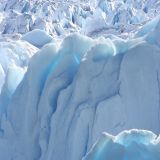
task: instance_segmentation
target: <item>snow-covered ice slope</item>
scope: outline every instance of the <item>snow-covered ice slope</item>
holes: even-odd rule
[[[115,138],[102,138],[98,144],[98,149],[93,149],[93,151],[89,152],[93,145],[101,135],[102,132],[107,132],[115,135],[122,131],[135,128],[140,129],[150,130],[156,134],[160,133],[160,47],[159,30],[160,24],[159,21],[152,29],[141,37],[126,41],[114,36],[110,39],[101,38],[93,39],[77,34],[73,34],[66,37],[60,46],[53,42],[45,45],[30,61],[27,72],[11,98],[8,101],[5,114],[2,114],[0,130],[0,159],[7,160],[82,160],[86,155],[86,160],[104,160],[103,154],[108,157],[106,145],[110,145],[110,140],[112,146],[116,148],[118,153],[117,145],[112,140]],[[154,160],[158,160],[159,152],[159,140],[157,140],[154,148],[150,142],[156,138],[154,134],[147,132],[139,131],[135,132],[131,130],[131,134],[127,134],[128,138],[123,138],[126,133],[122,134],[122,137],[117,139],[118,147],[122,146],[123,150],[125,145],[129,146],[124,154],[126,156],[132,155],[132,147],[138,146]],[[140,152],[134,160],[149,160],[141,155],[141,150],[137,149]],[[139,142],[137,145],[134,138],[135,133]],[[123,157],[116,160],[127,160]],[[101,159],[96,158],[97,154],[100,158],[102,153]],[[146,143],[149,145],[146,149]]]

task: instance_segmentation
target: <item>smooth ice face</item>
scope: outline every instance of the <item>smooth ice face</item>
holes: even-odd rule
[[[24,40],[39,48],[43,47],[44,45],[52,41],[53,38],[44,31],[39,29],[36,29],[32,31],[27,33],[23,36],[22,35],[22,40]]]
[[[113,136],[106,133],[104,133],[94,145],[87,155],[82,159],[85,160],[104,160],[108,159],[115,160],[146,160],[150,159],[155,160],[159,160],[160,158],[160,142],[158,137],[153,133],[148,131],[142,130],[132,130],[128,131],[124,131],[118,135],[117,136]]]
[[[0,65],[0,94],[1,92],[2,87],[5,82],[5,75],[4,71],[2,67],[2,65]]]
[[[140,37],[144,36],[148,33],[155,29],[157,25],[160,20],[160,16],[158,16],[145,25],[136,33],[136,37]]]

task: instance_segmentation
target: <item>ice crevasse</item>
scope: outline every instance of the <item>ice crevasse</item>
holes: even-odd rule
[[[147,152],[146,157],[140,155],[133,160],[148,160],[151,156],[154,160],[158,160],[158,156],[152,157],[152,155],[160,155],[159,146],[159,142],[153,133],[146,131],[137,131],[133,130],[129,133],[123,132],[122,135],[128,135],[127,140],[119,135],[114,140],[114,136],[110,136],[105,134],[99,142],[95,143],[104,131],[114,135],[122,131],[136,128],[153,131],[157,136],[160,132],[160,52],[158,34],[158,29],[160,25],[157,22],[157,26],[149,33],[144,36],[128,41],[123,40],[119,38],[108,39],[102,38],[93,39],[76,34],[70,35],[64,39],[60,47],[53,43],[46,44],[31,60],[26,74],[14,93],[7,107],[6,115],[4,115],[1,122],[0,149],[0,159],[8,160],[12,159],[17,160],[82,160],[82,158],[86,160],[106,160],[107,155],[112,160],[127,160],[127,156],[135,153],[131,153],[130,147],[135,149],[136,145]],[[115,155],[108,155],[107,153],[107,145],[117,148],[117,150],[124,150],[124,155],[120,155],[121,157],[110,157]],[[153,153],[150,149],[152,144],[152,140],[157,142],[153,143],[155,145]],[[134,139],[135,134],[140,138]]]

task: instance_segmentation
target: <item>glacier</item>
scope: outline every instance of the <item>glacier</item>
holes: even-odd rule
[[[160,2],[157,0],[47,0],[0,0],[0,160],[160,160],[160,15]]]
[[[13,57],[10,59],[13,63],[4,64],[0,60],[0,82],[3,84],[0,96],[0,159],[5,160],[104,160],[108,159],[115,160],[126,160],[130,159],[139,160],[159,160],[160,156],[160,140],[159,136],[160,132],[160,44],[159,34],[160,22],[157,18],[146,25],[131,39],[123,39],[114,35],[107,37],[100,36],[93,38],[78,34],[79,33],[70,34],[61,40],[55,41],[43,31],[44,34],[38,30],[27,33],[29,40],[23,38],[15,42],[1,42],[3,47],[7,46],[7,56],[13,54],[27,56],[24,62]],[[36,39],[35,32],[40,36],[44,37],[44,39]],[[9,72],[4,80],[6,74],[3,65]],[[24,46],[28,46],[24,52],[22,52]],[[9,45],[16,43],[15,47]],[[45,38],[48,42],[44,42]]]

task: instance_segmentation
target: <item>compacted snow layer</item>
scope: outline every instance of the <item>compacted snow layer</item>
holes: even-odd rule
[[[122,131],[135,128],[140,129],[150,130],[157,134],[160,134],[160,50],[159,31],[160,23],[157,23],[151,30],[151,31],[142,37],[127,41],[121,39],[114,36],[110,39],[101,38],[93,39],[75,34],[67,36],[59,47],[56,43],[50,43],[45,45],[30,61],[28,69],[23,79],[12,96],[2,108],[5,106],[6,112],[1,116],[0,137],[0,159],[9,160],[80,160],[84,157],[85,160],[102,160],[113,156],[112,151],[116,150],[121,158],[116,160],[126,160],[126,157],[132,155],[132,148],[134,160],[146,160],[151,157],[154,160],[159,160],[159,140],[156,140],[155,135],[146,131],[131,131],[128,133],[124,132],[116,137],[110,136],[103,136],[91,151],[90,150],[100,136],[102,132],[107,132],[115,135]],[[15,76],[15,74],[11,74],[8,79],[11,83]],[[135,153],[136,149],[138,153],[136,158]],[[1,69],[1,73],[3,76],[3,70]],[[113,160],[117,157],[109,158]],[[152,140],[155,141],[152,145]]]

